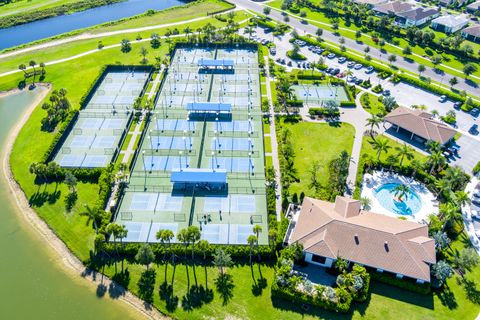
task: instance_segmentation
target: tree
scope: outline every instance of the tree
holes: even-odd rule
[[[386,111],[389,112],[393,110],[396,107],[397,103],[394,97],[390,96],[388,96],[383,98],[382,102],[384,106]]]
[[[436,66],[440,64],[443,60],[442,56],[440,55],[436,55],[431,58],[432,65],[433,63]]]
[[[24,64],[20,64],[18,68],[24,72],[24,78],[26,79],[28,75],[26,71],[26,65]]]
[[[361,197],[360,200],[361,206],[363,210],[367,211],[371,210],[371,208],[372,200],[370,198],[366,197]]]
[[[414,158],[414,151],[411,147],[407,146],[404,142],[403,146],[399,147],[398,146],[395,148],[397,151],[397,156],[401,158],[400,159],[399,165],[402,166],[402,164],[405,157],[408,160],[410,160]]]
[[[372,144],[373,149],[376,150],[377,160],[380,160],[380,157],[382,153],[388,153],[388,150],[392,147],[389,145],[389,141],[385,139],[376,139],[371,142]]]
[[[189,37],[192,32],[192,29],[188,26],[186,27],[185,27],[183,31],[187,37],[187,41],[189,41]]]
[[[460,207],[462,207],[468,204],[471,204],[471,200],[468,192],[466,192],[462,190],[456,190],[458,191],[454,192],[453,197],[454,202]]]
[[[445,232],[441,231],[438,231],[433,234],[433,238],[435,241],[435,249],[436,247],[437,251],[441,251],[445,249],[450,246],[451,241],[447,234]]]
[[[453,273],[452,269],[449,264],[442,260],[441,260],[432,266],[432,274],[434,278],[438,281],[440,285],[438,286],[442,286],[446,281],[449,278],[453,275]]]
[[[319,28],[316,30],[316,35],[317,37],[321,37],[323,34],[323,29]]]
[[[366,54],[370,52],[370,47],[368,46],[367,45],[364,49],[364,51]]]
[[[214,259],[213,264],[218,268],[221,275],[222,276],[226,273],[224,269],[232,265],[233,263],[230,254],[226,253],[225,251],[221,249],[217,249],[213,255]]]
[[[337,260],[335,262],[335,268],[338,272],[343,273],[348,267],[348,261],[339,256]]]
[[[255,225],[253,228],[253,232],[256,236],[256,248],[258,256],[259,261],[260,260],[259,243],[259,234],[262,233],[263,230],[261,226],[259,225]]]
[[[457,84],[458,84],[458,79],[455,77],[453,77],[449,79],[449,84],[450,84],[452,88]]]
[[[107,225],[106,230],[105,230],[107,234],[113,236],[114,244],[114,249],[116,255],[117,253],[117,239],[122,239],[127,236],[126,235],[128,231],[127,230],[124,225],[120,225],[116,223],[111,223]],[[116,261],[115,262],[115,273],[117,272]]]
[[[423,168],[423,163],[416,159],[413,159],[410,164],[411,168],[413,168],[412,177],[413,178],[415,178],[416,174],[418,170]]]
[[[254,28],[253,27],[253,26],[248,25],[250,26],[245,27],[244,32],[244,34],[248,34],[250,41],[252,36],[255,32],[256,32]]]
[[[375,141],[375,138],[373,134],[374,130],[374,127],[379,128],[380,124],[383,122],[383,118],[375,115],[372,115],[371,117],[367,119],[367,126],[370,126],[370,135]]]
[[[263,9],[263,13],[267,16],[269,15],[271,11],[270,7],[264,7]]]
[[[463,278],[464,273],[467,271],[471,271],[471,269],[475,267],[479,262],[479,256],[474,248],[463,248],[460,252],[453,257],[453,262],[454,266],[460,270]]]
[[[145,64],[146,64],[148,60],[147,61],[146,57],[148,53],[148,50],[144,47],[142,46],[140,49],[140,54],[142,57],[142,63]]]
[[[420,64],[418,65],[418,69],[417,69],[419,73],[420,77],[421,75],[426,69],[426,67],[424,65]]]
[[[206,259],[206,253],[210,246],[209,242],[206,240],[200,240],[197,245],[198,249],[202,251],[203,257],[204,262]]]
[[[177,240],[182,243],[183,243],[185,251],[184,253],[185,259],[187,254],[187,249],[190,241],[188,231],[188,229],[181,229],[177,234]]]
[[[410,187],[404,184],[399,184],[392,188],[390,192],[395,194],[394,195],[399,199],[397,200],[402,201],[403,197],[405,197],[407,198],[411,191],[410,192]]]
[[[155,260],[155,256],[149,244],[145,242],[139,249],[135,257],[136,261],[141,264],[145,265],[147,270],[149,269],[149,265]]]
[[[84,207],[84,211],[80,212],[80,216],[85,216],[89,219],[87,219],[87,225],[91,220],[96,232],[97,235],[98,233],[98,224],[103,216],[102,211],[99,207],[95,206],[96,207],[91,207],[85,203]]]
[[[428,159],[427,162],[431,167],[430,168],[429,175],[430,173],[431,175],[435,168],[443,166],[446,162],[445,158],[444,157],[440,151],[438,151],[431,154]]]
[[[412,50],[410,46],[408,44],[402,51],[403,54],[406,55],[410,55],[412,52]]]
[[[467,77],[469,76],[473,73],[477,71],[477,67],[474,64],[470,63],[466,63],[463,68],[463,72],[466,76]]]
[[[189,241],[192,245],[192,253],[191,251],[192,256],[192,260],[194,260],[194,247],[196,242],[200,240],[201,236],[201,234],[200,229],[196,226],[189,226],[187,229],[187,236]]]
[[[388,61],[392,64],[395,62],[397,58],[395,57],[397,56],[393,54],[388,57]]]
[[[356,37],[357,41],[361,38],[362,34],[360,30],[357,30],[355,34],[355,39]]]
[[[69,171],[67,171],[65,175],[64,183],[66,184],[69,189],[71,193],[76,192],[77,180],[75,176]]]
[[[252,256],[253,246],[255,245],[257,241],[257,237],[255,235],[251,235],[247,238],[247,242],[249,245],[249,253],[250,265],[252,262]]]
[[[131,51],[131,44],[129,40],[128,39],[124,39],[122,40],[121,41],[121,52],[123,53],[127,53]]]
[[[152,33],[150,43],[152,48],[155,49],[159,48],[161,44],[160,40],[160,36],[156,33]]]
[[[33,68],[33,76],[32,83],[33,85],[35,84],[36,68],[35,70],[36,62],[33,60],[32,59],[29,63],[29,66]]]
[[[442,147],[439,142],[433,140],[429,140],[428,142],[427,140],[426,146],[428,150],[430,153],[439,152],[442,150]]]
[[[443,228],[441,229],[445,230],[446,226],[456,220],[460,218],[461,216],[458,210],[458,208],[454,203],[449,202],[440,204],[439,209],[439,214],[440,219],[444,221]]]

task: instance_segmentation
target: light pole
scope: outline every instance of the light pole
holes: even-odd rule
[[[147,175],[147,169],[145,163],[145,150],[143,150],[142,153],[142,157],[144,169],[144,191],[148,190],[147,189],[146,185]]]

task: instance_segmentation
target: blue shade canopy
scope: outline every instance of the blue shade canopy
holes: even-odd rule
[[[202,102],[190,102],[192,103],[187,103],[187,110],[191,112],[225,112],[230,113],[232,108],[231,104],[229,103],[224,103]]]
[[[215,170],[209,169],[186,168],[184,169],[173,169],[171,175],[170,181],[173,183],[192,183],[190,184],[200,183],[223,184],[227,184],[227,174],[226,170],[222,169]]]
[[[199,59],[198,64],[199,67],[226,67],[233,68],[234,66],[234,61],[231,59],[205,59],[201,58],[203,59]]]

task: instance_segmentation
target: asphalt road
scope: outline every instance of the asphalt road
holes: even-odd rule
[[[290,16],[290,19],[288,25],[297,30],[299,34],[305,33],[314,34],[318,28],[318,27],[308,24],[301,23],[300,20]],[[480,98],[480,86],[473,81],[469,81],[456,77],[460,81],[455,87],[460,90],[464,90]],[[238,6],[259,14],[263,14],[263,6],[250,0],[228,0]],[[426,77],[429,77],[434,81],[444,84],[448,84],[448,80],[453,76],[443,73],[435,73],[432,69],[428,68],[422,75]],[[409,62],[403,59],[403,57],[397,57],[397,61],[394,63],[397,67],[408,70],[412,73],[417,74],[418,72],[418,64],[414,62]],[[351,39],[345,38],[345,42],[344,44],[348,50],[356,51],[362,55],[366,46]],[[389,64],[388,59],[389,53],[383,53],[376,48],[370,47],[369,55],[373,58],[382,61],[386,64]],[[330,42],[338,44],[339,37],[327,30],[323,30],[322,38]],[[275,10],[271,10],[269,17],[280,22],[283,22],[284,16],[279,12]]]

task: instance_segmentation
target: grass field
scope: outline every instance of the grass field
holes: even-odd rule
[[[77,2],[81,0],[16,0],[4,5],[0,5],[0,17],[36,10],[40,10]]]
[[[319,161],[320,165],[320,169],[318,173],[320,183],[324,185],[328,182],[328,165],[330,161],[339,156],[341,152],[345,150],[350,154],[353,146],[353,142],[355,131],[352,125],[345,123],[341,123],[336,126],[325,123],[300,122],[295,124],[282,122],[281,126],[290,130],[291,134],[291,138],[296,156],[294,161],[300,183],[292,183],[289,189],[292,195],[295,193],[299,194],[303,191],[308,196],[313,196],[313,190],[309,189],[310,177],[309,171],[314,161]]]
[[[179,263],[174,270],[171,264],[167,266],[167,283],[172,285],[172,276],[174,272],[173,289],[173,295],[178,301],[167,306],[166,302],[160,298],[160,287],[164,280],[165,264],[156,264],[152,267],[156,272],[156,280],[153,293],[153,303],[160,311],[178,319],[280,319],[284,320],[335,319],[446,319],[474,319],[480,310],[480,306],[468,300],[464,287],[457,283],[458,275],[448,280],[448,285],[451,295],[438,296],[437,294],[423,295],[406,291],[384,284],[372,281],[371,286],[371,296],[366,302],[359,304],[353,304],[350,312],[346,314],[340,314],[328,312],[322,309],[310,308],[306,313],[301,307],[284,301],[272,298],[270,289],[273,279],[273,267],[267,264],[242,265],[238,264],[228,270],[233,282],[229,290],[222,290],[228,298],[225,303],[215,284],[218,273],[217,269],[210,266],[206,267],[201,266],[203,262],[199,261],[195,269],[191,263],[187,266]],[[141,273],[145,270],[143,266],[126,263],[129,273],[128,288],[138,295],[139,289],[137,284]],[[209,294],[187,295],[188,289],[195,285],[195,275],[198,286],[212,290]],[[477,282],[480,277],[480,267],[477,266],[472,272],[467,273],[466,279]],[[452,244],[452,250],[458,249],[464,246],[464,235]],[[114,276],[114,266],[110,265],[105,271],[109,276]],[[266,285],[263,289],[259,286],[261,277],[265,279]]]
[[[396,155],[397,152],[396,147],[401,147],[403,144],[400,143],[383,135],[381,135],[376,137],[376,139],[386,139],[390,148],[387,153],[381,153],[380,160],[384,161],[391,155]],[[363,154],[369,154],[372,158],[377,159],[376,151],[373,148],[371,143],[372,139],[368,136],[365,136],[362,141],[362,146],[361,157],[362,159]],[[423,162],[427,160],[427,156],[420,153],[416,151],[413,151],[415,157],[411,160],[415,159]],[[411,161],[405,158],[402,165],[408,165]]]

